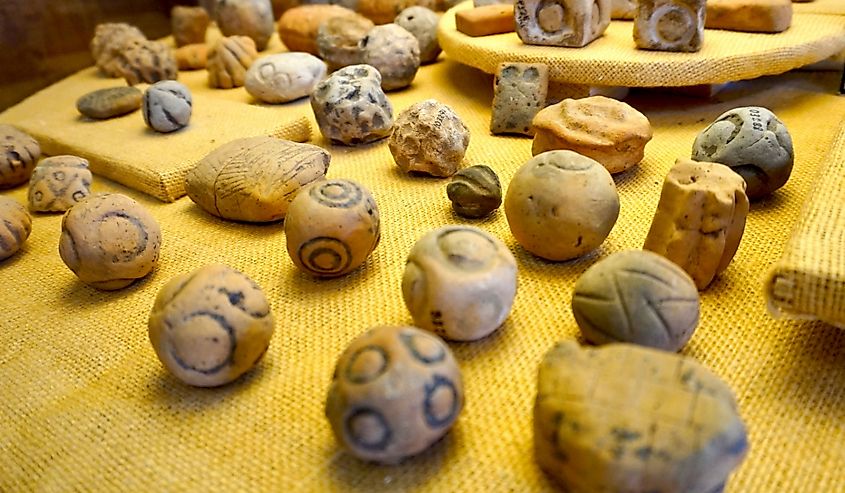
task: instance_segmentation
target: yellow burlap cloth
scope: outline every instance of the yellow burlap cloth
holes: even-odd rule
[[[407,252],[422,233],[446,223],[468,222],[453,215],[445,193],[446,180],[411,177],[399,172],[384,141],[356,148],[330,146],[320,137],[314,140],[334,154],[328,176],[355,179],[374,192],[383,218],[382,242],[363,267],[344,278],[320,281],[296,271],[287,255],[282,224],[252,225],[224,221],[206,214],[187,199],[168,204],[95,176],[94,190],[126,192],[147,207],[163,227],[160,267],[145,280],[118,292],[99,292],[80,283],[58,257],[61,215],[35,215],[32,235],[23,250],[0,267],[0,491],[193,491],[367,492],[380,491],[483,492],[489,493],[555,491],[554,483],[538,469],[532,456],[532,411],[538,362],[556,341],[578,337],[570,305],[574,281],[589,265],[613,252],[642,245],[659,198],[663,178],[677,156],[688,156],[695,135],[723,111],[740,105],[766,104],[784,120],[795,140],[796,166],[788,185],[769,199],[754,205],[742,244],[730,268],[703,294],[700,326],[684,352],[702,361],[734,388],[750,435],[750,454],[729,482],[728,492],[842,492],[845,460],[845,332],[823,324],[778,320],[767,314],[763,280],[779,256],[820,167],[828,166],[828,150],[845,112],[845,99],[834,96],[838,75],[799,74],[732,85],[714,103],[661,95],[634,95],[630,101],[650,118],[656,134],[641,165],[617,178],[622,214],[606,242],[595,254],[575,262],[549,263],[533,257],[514,242],[501,209],[488,219],[471,222],[502,238],[515,254],[519,268],[519,289],[512,315],[497,333],[477,343],[450,344],[463,371],[467,404],[451,434],[423,454],[393,467],[360,462],[338,448],[322,411],[335,360],[350,341],[373,325],[411,323],[399,290]],[[276,331],[265,359],[244,378],[221,389],[196,389],[181,384],[163,370],[148,341],[146,323],[156,292],[172,277],[212,262],[222,262],[244,271],[264,288],[277,320]],[[505,189],[518,166],[530,157],[531,139],[489,135],[492,77],[454,62],[444,60],[422,69],[411,88],[388,95],[397,112],[430,96],[451,105],[473,132],[465,164],[487,163],[499,173]],[[24,201],[23,187],[3,194]],[[174,152],[164,145],[146,153]],[[291,106],[307,112],[307,101]]]
[[[810,2],[793,3],[793,11],[796,13],[807,13],[826,14],[845,15],[845,3],[841,0],[814,0]]]

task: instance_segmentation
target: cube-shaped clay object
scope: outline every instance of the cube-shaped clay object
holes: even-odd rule
[[[611,0],[517,0],[515,4],[516,33],[525,44],[570,47],[583,47],[602,35],[610,23]]]
[[[546,64],[516,63],[501,63],[498,68],[494,82],[494,95],[490,129],[493,134],[510,133],[533,135],[532,120],[544,105],[546,100],[548,89],[548,68]]]
[[[705,22],[705,0],[639,0],[637,14],[634,20],[634,29],[633,34],[636,45],[639,49],[681,52],[696,52],[700,50],[702,45]]]

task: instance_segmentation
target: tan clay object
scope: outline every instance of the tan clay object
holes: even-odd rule
[[[287,250],[294,264],[302,271],[319,277],[335,277],[345,275],[363,264],[380,241],[380,216],[375,200],[369,191],[353,181],[336,179],[313,183],[299,192],[289,206],[284,225]]]
[[[414,6],[421,6],[433,10],[447,10],[437,8],[437,2],[440,0],[357,0],[357,6],[356,11],[369,19],[378,25],[391,23],[404,9]]]
[[[638,8],[634,23],[633,35],[636,46],[641,49],[680,52],[696,52],[700,50],[703,42],[705,22],[705,0],[639,0]]]
[[[790,27],[793,11],[791,0],[706,0],[706,6],[705,27],[709,29],[720,29],[747,32],[758,32],[775,33],[784,31]]]
[[[219,39],[208,53],[207,69],[209,86],[217,88],[228,89],[244,86],[247,71],[258,56],[254,43],[251,38],[243,36],[232,36]]]
[[[32,228],[32,224],[31,217],[23,205],[11,198],[0,196],[0,224],[4,225],[0,230],[0,261],[7,259],[19,251],[30,235]]]
[[[514,18],[514,6],[506,4],[493,4],[455,12],[456,30],[470,36],[474,37],[513,32],[516,30]]]
[[[161,245],[161,230],[155,219],[144,207],[125,195],[108,193],[91,196],[69,209],[62,219],[62,232],[59,243],[59,252],[63,262],[85,283],[100,290],[115,290],[123,288],[150,273],[157,263]]]
[[[739,246],[744,230],[749,204],[743,179],[726,166],[715,163],[698,162],[680,158],[665,179],[655,216],[643,248],[662,255],[677,264],[691,276],[699,290],[705,289],[717,275],[727,268]]]
[[[618,217],[620,205],[615,185],[608,171],[596,161],[572,151],[550,151],[534,157],[520,167],[510,182],[505,199],[505,211],[512,234],[524,248],[535,255],[549,260],[560,261],[576,258],[596,249],[609,234]]]
[[[316,41],[319,56],[328,64],[330,70],[336,70],[343,67],[362,63],[362,50],[359,43],[374,26],[373,22],[362,16],[342,16],[328,19],[319,26]]]
[[[611,0],[516,0],[515,11],[516,32],[524,44],[570,47],[584,47],[602,35],[610,23],[611,9]]]
[[[572,302],[572,311],[584,337],[594,344],[605,344],[613,342],[627,342],[674,352],[680,350],[692,336],[699,319],[699,294],[693,281],[687,273],[675,264],[663,257],[649,251],[629,250],[615,253],[602,259],[590,267],[576,282]]]
[[[204,44],[207,30],[210,20],[209,16],[205,9],[201,7],[174,6],[171,11],[171,20],[172,32],[175,44],[178,47],[194,44]]]
[[[510,62],[499,64],[494,82],[494,94],[490,129],[492,134],[513,133],[528,135],[534,135],[532,122],[537,113],[545,106],[548,91],[549,75],[548,66],[541,63],[536,64]]]
[[[129,43],[119,56],[119,70],[121,75],[126,81],[128,85],[135,85],[141,83],[153,83],[164,80],[175,80],[178,76],[178,68],[171,49],[162,42],[144,40]]]
[[[611,0],[611,19],[621,19],[630,20],[635,18],[637,7],[637,0]]]
[[[209,265],[176,277],[163,286],[156,297],[148,322],[149,338],[159,359],[168,371],[180,380],[190,385],[202,387],[220,386],[233,381],[251,369],[265,354],[274,330],[274,319],[267,299],[259,286],[244,274],[225,265]]]
[[[544,358],[538,371],[538,392],[534,410],[535,457],[541,468],[561,483],[567,491],[583,493],[592,492],[659,493],[720,493],[729,475],[742,461],[748,449],[746,432],[732,391],[724,382],[692,358],[628,344],[613,344],[599,348],[581,348],[573,340],[557,344]]]
[[[433,99],[429,99],[415,104],[405,110],[397,117],[394,130],[388,142],[390,151],[400,169],[405,172],[418,172],[440,177],[452,176],[459,168],[469,143],[470,135],[469,130],[456,113],[448,106]]]
[[[411,84],[420,66],[420,53],[418,40],[409,32],[394,23],[373,27],[359,43],[362,54],[363,63],[375,67],[380,73],[382,77],[382,88],[386,91],[404,88]]]
[[[76,103],[77,110],[83,115],[95,119],[107,119],[126,114],[134,111],[141,107],[142,93],[137,87],[114,87],[97,90],[87,93],[79,98]]]
[[[30,177],[41,154],[40,146],[34,138],[10,125],[0,125],[0,175],[0,189],[14,187],[26,182]]]
[[[336,5],[321,5],[302,5],[286,11],[279,20],[278,29],[281,40],[290,52],[303,51],[315,55],[319,54],[316,41],[319,27],[323,22],[335,17],[359,17],[356,13],[349,9]]]
[[[405,29],[409,32],[417,39],[420,50],[420,59],[422,64],[430,63],[436,60],[441,51],[437,36],[437,29],[439,21],[439,15],[430,9],[420,6],[415,6],[404,9],[395,19],[394,23]]]
[[[89,163],[86,159],[70,155],[63,155],[43,159],[36,167],[30,179],[28,194],[29,210],[40,212],[64,212],[90,195],[90,187],[93,177],[88,167]]]
[[[179,70],[198,70],[207,67],[208,48],[206,44],[190,44],[178,48],[173,51]]]
[[[337,441],[358,458],[385,463],[396,463],[407,457],[420,453],[444,436],[452,426],[463,408],[464,394],[460,370],[451,352],[444,342],[434,335],[410,326],[382,326],[371,329],[351,342],[338,360],[326,401],[326,414]]]
[[[572,150],[596,160],[604,166],[613,174],[627,170],[637,164],[643,159],[645,145],[651,140],[653,133],[650,123],[645,116],[627,104],[604,96],[594,96],[582,99],[568,99],[539,111],[533,121],[535,135],[531,153],[536,155],[549,150],[560,149]]]
[[[186,176],[185,187],[189,197],[210,214],[227,219],[252,222],[270,222],[283,219],[293,198],[302,186],[324,178],[329,165],[330,153],[314,145],[297,143],[270,137],[254,137],[235,140],[221,146],[202,159]]]
[[[90,44],[91,52],[97,66],[102,73],[110,77],[122,77],[120,55],[128,46],[132,42],[146,41],[145,35],[135,27],[124,23],[105,23],[97,25],[94,36]]]
[[[476,227],[451,225],[438,228],[427,233],[415,243],[408,257],[402,282],[403,299],[413,318],[416,326],[431,331],[448,340],[471,341],[486,337],[502,325],[510,312],[517,290],[517,268],[515,258],[500,239]]]
[[[275,28],[271,0],[217,0],[215,14],[216,20],[221,32],[225,36],[247,36],[253,40],[258,51],[264,50]]]

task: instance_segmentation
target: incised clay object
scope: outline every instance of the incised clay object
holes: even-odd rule
[[[410,326],[381,326],[371,329],[352,341],[339,358],[328,393],[325,412],[337,441],[352,454],[361,459],[386,463],[396,463],[407,457],[420,453],[444,436],[452,426],[463,408],[464,394],[460,370],[450,350],[444,342],[434,335]]]
[[[130,86],[142,83],[153,83],[163,80],[175,80],[178,76],[178,68],[171,49],[162,42],[145,40],[130,42],[118,57],[120,74]]]
[[[490,129],[493,134],[513,133],[534,136],[532,121],[537,114],[545,105],[548,93],[549,76],[548,65],[540,63],[525,63],[507,62],[499,65],[494,80],[494,94]]]
[[[538,371],[538,392],[534,410],[535,457],[540,467],[557,480],[569,491],[588,492],[606,492],[715,493],[721,491],[729,475],[742,461],[748,449],[746,432],[732,391],[722,380],[691,358],[653,349],[627,344],[613,344],[599,348],[581,348],[573,340],[557,344],[544,358]]]
[[[479,228],[468,226],[451,225],[438,228],[427,233],[415,243],[409,254],[402,281],[403,299],[413,318],[416,326],[431,331],[448,340],[471,341],[486,337],[502,325],[510,312],[517,290],[517,267],[514,257],[501,240]]]
[[[626,342],[674,352],[678,351],[688,342],[698,324],[700,302],[697,288],[688,274],[674,263],[650,251],[628,250],[615,253],[600,260],[589,268],[576,282],[572,302],[572,311],[584,337],[593,344],[605,344],[615,342]]]
[[[392,106],[381,88],[381,75],[377,69],[368,65],[363,64],[349,66],[336,71],[316,86],[310,97],[311,106],[321,132],[326,138],[338,143],[349,145],[372,142],[388,136],[393,130],[393,111]]]
[[[210,17],[204,8],[200,7],[178,6],[174,6],[171,11],[171,22],[173,38],[177,47],[180,47],[193,44],[204,44],[207,30],[210,21]]]
[[[459,168],[469,143],[470,137],[469,130],[456,113],[448,106],[432,98],[415,104],[403,111],[397,118],[394,130],[388,141],[390,151],[401,170],[405,172],[417,172],[439,177],[447,177],[453,175]]]
[[[133,42],[141,42],[147,39],[145,35],[134,26],[124,23],[103,23],[96,26],[95,33],[90,45],[92,55],[99,70],[109,77],[122,77],[120,54]]]
[[[619,19],[630,20],[635,19],[637,7],[637,0],[611,0],[611,19]]]
[[[419,44],[415,36],[395,23],[373,27],[359,43],[362,54],[363,63],[375,67],[380,73],[382,77],[382,88],[386,91],[404,88],[411,84],[420,66],[420,53]]]
[[[30,210],[38,212],[64,212],[90,195],[90,188],[93,177],[88,167],[90,163],[85,159],[70,155],[62,155],[43,159],[35,168],[30,179],[28,194],[28,204]]]
[[[179,70],[197,70],[207,68],[208,48],[206,44],[189,44],[176,49],[173,52]]]
[[[750,199],[758,199],[767,196],[784,185],[790,176],[794,160],[794,153],[792,139],[785,125],[768,109],[761,107],[741,107],[730,110],[722,115],[698,135],[693,145],[692,160],[716,162],[729,166],[745,180],[747,186],[746,193]]]
[[[84,283],[101,290],[115,290],[123,288],[144,277],[153,270],[158,260],[162,240],[160,227],[153,216],[141,205],[126,195],[107,193],[90,196],[70,208],[62,218],[62,231],[59,243],[59,252],[63,261]]]
[[[336,5],[301,5],[286,11],[279,20],[278,29],[281,40],[290,52],[303,51],[315,55],[319,54],[316,40],[319,27],[324,22],[335,17],[361,17],[352,10]]]
[[[439,17],[433,10],[420,6],[415,6],[404,9],[394,20],[394,23],[410,32],[418,41],[420,52],[420,60],[422,64],[430,63],[436,60],[441,51],[439,43],[437,39],[437,29],[439,21]]]
[[[532,149],[534,155],[556,149],[572,150],[596,160],[604,166],[613,174],[622,172],[641,162],[643,158],[645,145],[651,140],[653,133],[649,120],[642,114],[628,104],[602,96],[594,96],[582,99],[568,99],[539,111],[533,121],[535,133]]]
[[[638,9],[634,21],[633,37],[637,47],[641,49],[680,52],[695,52],[700,51],[703,41],[705,22],[705,0],[638,0]]]
[[[187,172],[185,184],[187,196],[210,214],[226,219],[253,222],[270,222],[283,219],[292,200],[301,187],[325,177],[331,157],[328,152],[314,145],[297,143],[270,137],[254,137],[235,140],[221,146],[202,159],[195,167]]]
[[[490,167],[483,165],[475,165],[458,171],[447,186],[447,195],[451,202],[454,210],[460,216],[471,218],[480,218],[489,215],[501,205],[502,199],[502,191],[499,179],[495,172]]]
[[[492,4],[471,9],[458,11],[455,15],[456,29],[460,32],[472,37],[486,36],[496,34],[514,32],[516,28],[514,16],[514,6],[511,4]]]
[[[320,277],[335,277],[345,275],[363,264],[380,241],[380,216],[375,200],[369,191],[353,181],[336,179],[313,183],[296,195],[287,212],[284,225],[287,250],[294,264],[302,271]]]
[[[309,95],[317,84],[325,77],[327,69],[326,64],[318,58],[310,54],[301,52],[293,52],[270,55],[260,58],[254,62],[247,72],[245,80],[245,88],[253,97],[267,103],[282,103],[292,101]]]
[[[264,50],[274,30],[274,17],[270,0],[218,0],[216,6],[216,20],[221,32],[225,36],[247,36],[253,40],[258,51]]]
[[[244,36],[230,36],[218,40],[208,53],[207,65],[209,86],[217,88],[228,89],[244,86],[247,71],[258,56],[254,43],[251,38]]]
[[[618,217],[620,205],[615,185],[608,171],[596,161],[574,152],[565,151],[551,151],[535,156],[520,167],[510,182],[505,200],[505,213],[512,233],[521,246],[533,254],[548,260],[561,261],[579,257],[593,250],[603,242],[610,232]]]
[[[220,386],[233,381],[251,369],[267,351],[274,328],[274,319],[267,299],[259,286],[244,274],[225,265],[207,265],[187,274],[177,276],[163,286],[156,297],[148,322],[149,337],[158,358],[169,372],[183,382],[193,386],[206,387]]]
[[[136,110],[141,107],[142,93],[139,89],[130,86],[128,87],[115,87],[97,90],[88,93],[80,97],[76,103],[77,110],[83,115],[93,119],[107,119],[127,114]]]
[[[162,81],[152,85],[144,92],[143,103],[143,115],[146,125],[157,132],[168,133],[181,129],[188,125],[192,112],[192,97],[188,87],[176,81]]]
[[[404,9],[414,6],[419,6],[427,8],[431,10],[447,10],[444,8],[438,9],[438,0],[357,0],[357,6],[355,10],[362,15],[368,18],[378,25],[387,24],[393,22],[397,15],[401,13]]]
[[[734,31],[775,33],[784,31],[790,27],[793,11],[791,0],[706,0],[706,6],[705,27],[709,29],[721,29]]]
[[[40,146],[34,138],[10,125],[1,124],[0,129],[0,149],[2,153],[0,157],[0,189],[15,187],[28,181],[41,154]]]
[[[330,72],[343,67],[362,63],[362,51],[358,44],[374,26],[373,22],[362,16],[347,16],[333,17],[323,22],[318,29],[316,41],[319,56],[328,64]]]
[[[0,228],[0,261],[4,260],[12,256],[21,248],[28,238],[32,229],[32,224],[31,217],[24,206],[12,198],[0,196],[0,222],[6,227]]]
[[[698,162],[680,158],[665,179],[655,216],[643,248],[662,255],[677,264],[691,276],[699,290],[705,289],[717,275],[727,268],[739,246],[744,230],[749,203],[745,193],[745,182],[728,168],[716,163]]]
[[[517,35],[525,44],[570,47],[583,47],[602,35],[610,23],[611,9],[611,0],[515,0],[514,11]]]

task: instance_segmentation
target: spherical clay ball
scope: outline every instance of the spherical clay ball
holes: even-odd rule
[[[694,282],[685,271],[664,257],[649,251],[629,250],[616,253],[597,262],[586,271],[576,283],[572,300],[573,314],[585,338],[596,345],[614,342],[627,342],[670,351],[678,351],[687,343],[694,331],[699,319],[699,294]]]
[[[150,341],[159,359],[168,371],[186,384],[203,387],[219,386],[231,382],[252,368],[266,352],[274,329],[274,319],[267,299],[259,286],[243,273],[224,265],[209,265],[170,280],[159,292],[151,312],[148,325]]]
[[[145,208],[129,197],[119,194],[97,194],[79,202],[66,212],[62,220],[62,231],[59,244],[59,253],[66,265],[85,283],[102,290],[118,290],[151,273],[157,263],[161,244],[161,230],[155,219]]]
[[[287,250],[294,264],[304,272],[321,277],[335,277],[345,275],[363,264],[380,240],[380,216],[375,200],[369,191],[354,181],[336,179],[316,182],[299,192],[290,204],[285,221],[285,230]]]
[[[409,86],[412,82],[420,66],[420,50],[419,43],[413,34],[396,24],[374,26],[359,43],[362,54],[362,63],[374,66],[382,75],[381,86],[386,91],[399,89]]]
[[[420,59],[423,64],[432,62],[436,60],[441,51],[437,36],[437,29],[439,21],[439,16],[432,10],[420,5],[416,5],[405,9],[395,18],[394,23],[405,29],[413,35],[418,41],[420,49]]]
[[[572,151],[560,150],[542,153],[529,160],[518,169],[509,185],[505,200],[505,212],[512,234],[524,248],[535,255],[549,260],[560,261],[576,258],[590,252],[601,244],[609,234],[618,217],[620,205],[615,185],[609,172],[598,162]]]
[[[359,458],[385,463],[394,463],[423,451],[447,433],[463,408],[464,395],[461,375],[458,365],[446,344],[435,335],[410,326],[380,326],[372,329],[353,341],[339,358],[328,394],[326,405],[326,414],[337,441]]]
[[[10,257],[19,251],[30,235],[32,228],[32,221],[30,215],[24,206],[15,200],[7,197],[0,197],[0,224],[4,225],[0,230],[0,261]]]
[[[30,177],[41,154],[40,146],[34,138],[10,125],[0,125],[0,163],[0,189],[14,187],[26,182]]]
[[[144,121],[148,127],[158,132],[167,133],[181,129],[188,125],[192,112],[192,97],[189,89],[184,85],[176,81],[168,80],[155,83],[144,92],[142,104]]]

